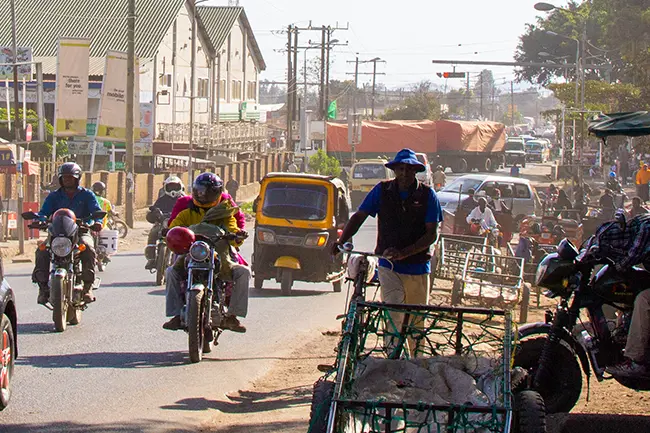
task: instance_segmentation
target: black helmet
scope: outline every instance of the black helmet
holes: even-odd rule
[[[223,182],[220,177],[213,173],[205,172],[196,177],[192,186],[192,197],[199,205],[211,205],[216,202],[223,192]]]
[[[106,185],[102,182],[98,181],[92,184],[92,190],[95,194],[100,196],[103,195],[106,189]]]
[[[73,162],[68,162],[61,165],[58,170],[58,176],[59,184],[63,187],[62,177],[65,175],[72,175],[77,181],[77,187],[80,181],[82,171],[80,166]]]

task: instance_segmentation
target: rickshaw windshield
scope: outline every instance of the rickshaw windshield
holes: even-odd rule
[[[308,184],[302,184],[282,182],[272,182],[266,187],[262,209],[263,216],[274,218],[281,218],[316,221],[323,220],[327,214],[328,192],[324,185]]]

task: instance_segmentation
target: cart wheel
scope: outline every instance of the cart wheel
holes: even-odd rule
[[[514,401],[513,425],[514,425],[513,433],[546,433],[546,418],[545,420],[546,411],[543,399],[539,393],[534,391],[526,390],[515,394]]]
[[[456,276],[452,287],[451,302],[452,306],[458,305],[460,304],[462,299],[463,281],[461,277]]]
[[[320,379],[314,384],[310,412],[310,421],[308,431],[308,433],[326,433],[330,408],[332,401],[335,386],[334,382]]]
[[[531,283],[524,283],[522,289],[522,296],[520,306],[519,323],[526,323],[527,321],[528,312],[530,300],[530,295],[532,288]]]

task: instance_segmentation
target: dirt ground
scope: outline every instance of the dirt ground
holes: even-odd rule
[[[217,409],[210,419],[202,424],[200,431],[206,433],[263,433],[271,432],[304,433],[308,431],[311,395],[313,383],[323,374],[316,369],[319,364],[333,363],[335,357],[334,350],[339,337],[338,330],[319,330],[310,335],[304,345],[287,358],[279,359],[271,370],[263,377],[253,382],[247,389],[226,393],[217,404]],[[650,428],[650,394],[629,390],[612,381],[600,383],[591,379],[589,398],[587,402],[587,385],[585,379],[582,397],[571,415],[557,415],[548,418],[548,433],[624,433],[649,433]],[[543,297],[541,307],[535,306],[535,296],[531,302],[528,322],[543,320],[544,310],[554,306],[554,302]],[[442,290],[437,292],[431,300],[431,304],[448,303],[449,297]],[[445,282],[440,282],[439,286],[445,287]]]

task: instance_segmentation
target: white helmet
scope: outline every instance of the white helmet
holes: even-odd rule
[[[177,198],[185,194],[185,187],[181,179],[177,176],[172,175],[165,180],[163,184],[164,193],[169,196],[173,198]]]

